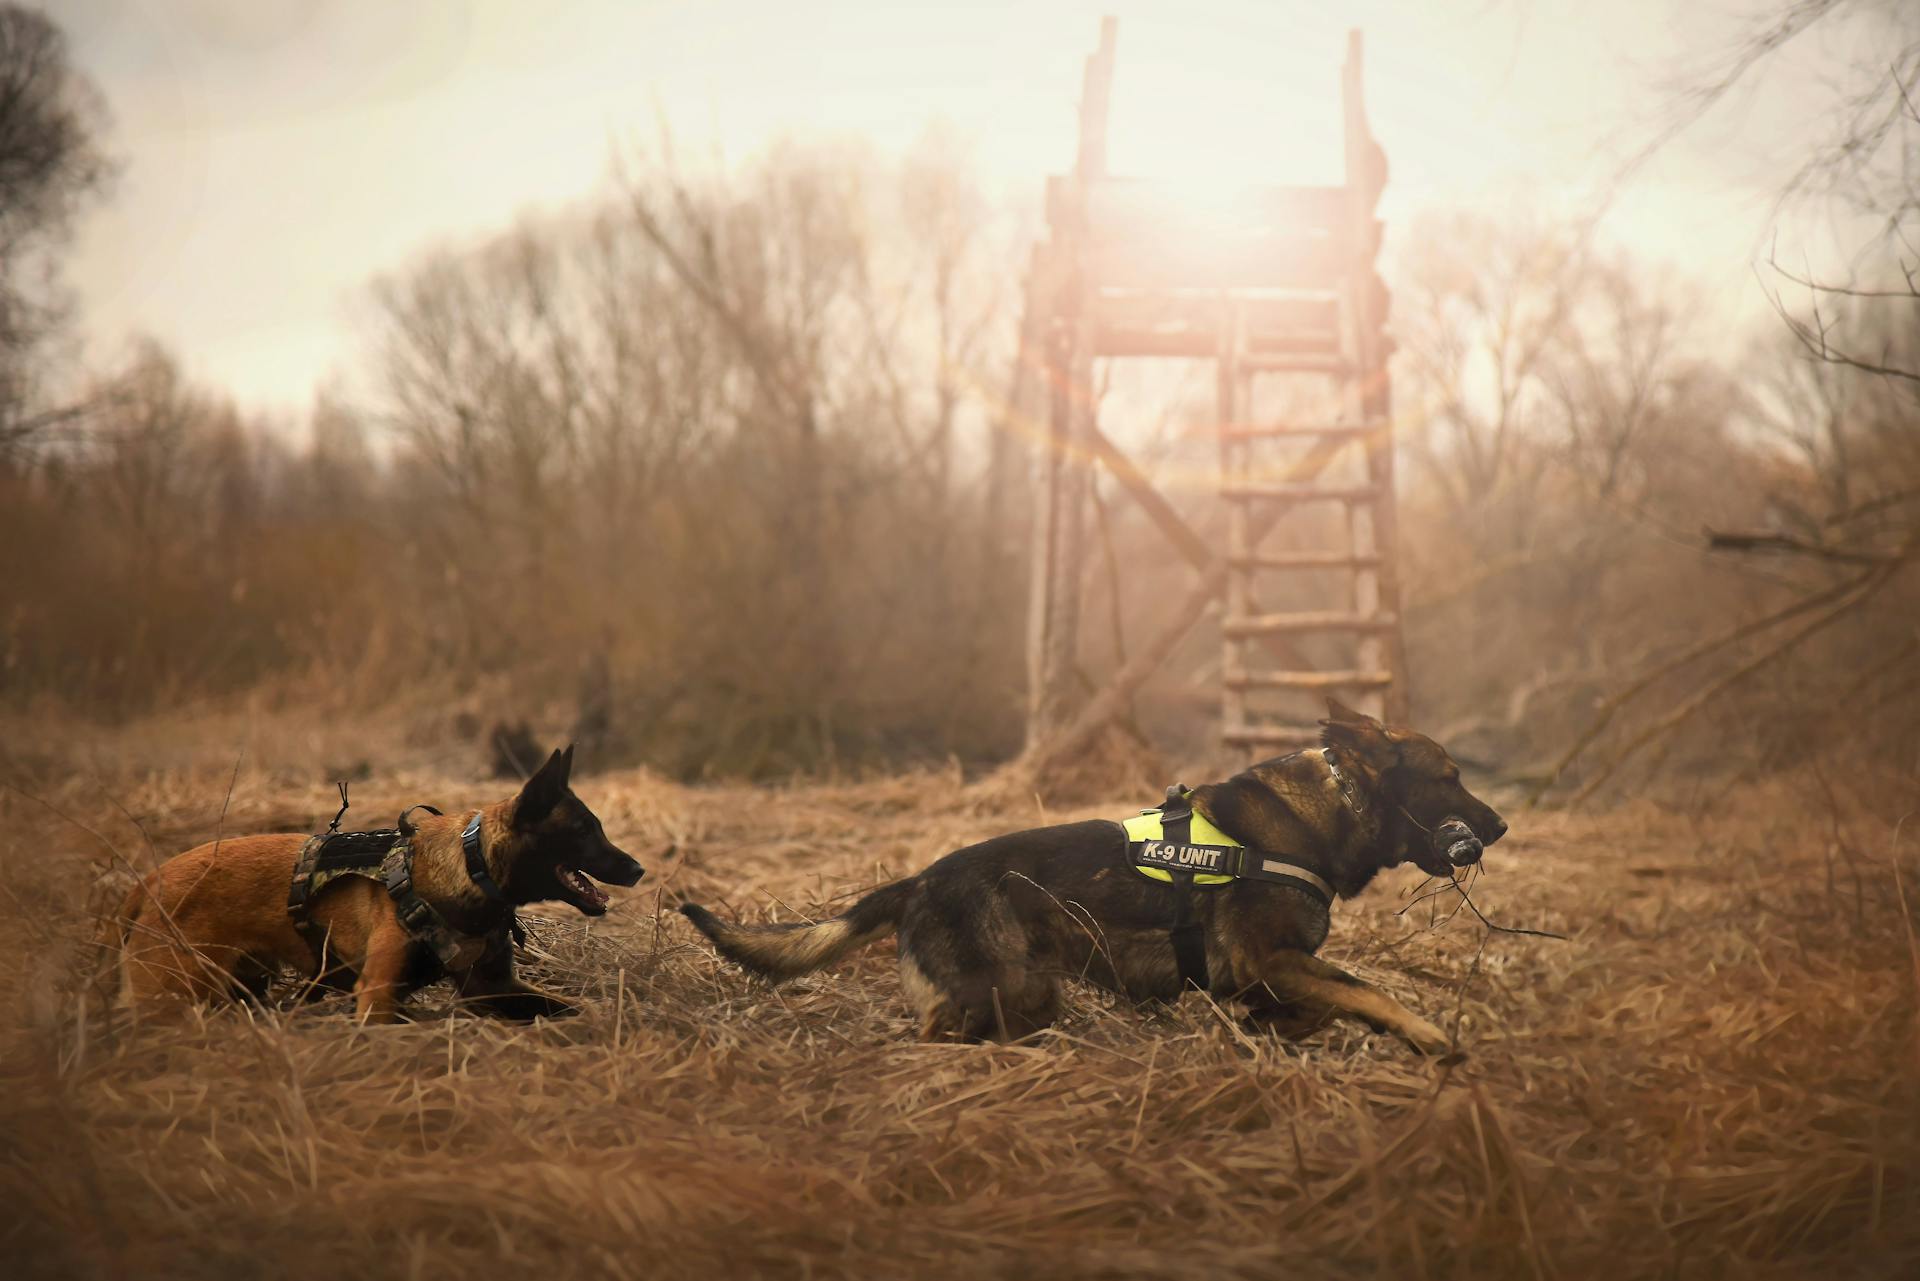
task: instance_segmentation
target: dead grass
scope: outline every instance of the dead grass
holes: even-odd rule
[[[1147,1013],[1080,991],[1059,1029],[1031,1046],[963,1048],[914,1045],[885,945],[815,979],[771,990],[719,965],[660,897],[676,889],[750,913],[821,913],[857,890],[983,835],[1058,817],[1012,787],[967,787],[945,772],[829,787],[684,789],[636,772],[586,781],[581,790],[651,874],[592,930],[573,917],[535,926],[536,971],[592,1004],[582,1019],[519,1029],[455,1013],[430,989],[410,1026],[358,1030],[337,1010],[224,1010],[165,1027],[105,1024],[74,988],[88,954],[87,886],[111,847],[134,864],[176,849],[214,832],[307,827],[331,813],[329,788],[268,769],[242,769],[221,819],[229,772],[210,765],[0,789],[5,1036],[0,1132],[0,1239],[14,1276],[724,1276],[1913,1275],[1920,1266],[1920,1143],[1911,920],[1896,892],[1891,832],[1801,809],[1786,787],[1741,793],[1683,817],[1646,809],[1591,818],[1520,815],[1475,892],[1495,919],[1570,933],[1570,942],[1485,935],[1466,913],[1433,931],[1426,903],[1399,917],[1418,878],[1403,872],[1339,911],[1328,952],[1457,1031],[1468,1057],[1447,1067],[1345,1022],[1292,1042],[1250,1034],[1202,999]],[[369,826],[417,799],[459,806],[496,789],[427,770],[388,772],[356,789],[356,817]],[[1154,798],[1121,794],[1077,813],[1119,813]],[[1910,906],[1920,882],[1910,842],[1898,859]]]

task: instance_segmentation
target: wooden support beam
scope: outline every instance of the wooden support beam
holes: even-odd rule
[[[1059,727],[1069,713],[1076,689],[1078,623],[1085,545],[1085,511],[1091,478],[1079,436],[1087,421],[1084,390],[1075,383],[1084,363],[1073,349],[1077,325],[1046,323],[1044,393],[1046,432],[1037,444],[1028,631],[1028,742],[1037,741]],[[1049,268],[1046,296],[1051,298],[1059,283],[1055,262]]]
[[[1384,229],[1374,214],[1388,175],[1386,156],[1371,132],[1364,103],[1364,50],[1361,32],[1352,30],[1342,80],[1345,176],[1351,242],[1367,250],[1356,257],[1343,299],[1359,380],[1358,413],[1367,422],[1391,422],[1392,404],[1386,362],[1392,346],[1384,334],[1388,297],[1373,265]],[[1356,607],[1396,616],[1401,608],[1393,447],[1390,436],[1367,454],[1367,477],[1380,496],[1364,510],[1352,509],[1353,518],[1364,523],[1369,549],[1381,555],[1379,568],[1358,577],[1366,592],[1356,594]],[[1396,627],[1361,644],[1361,666],[1389,668],[1396,676],[1382,699],[1385,719],[1404,724],[1409,717],[1410,679],[1402,628]]]
[[[1382,633],[1398,628],[1398,619],[1392,615],[1371,615],[1341,611],[1303,611],[1245,616],[1237,620],[1229,620],[1224,626],[1228,636],[1244,637],[1266,634],[1295,634],[1321,632],[1361,632]]]
[[[1328,671],[1229,671],[1223,677],[1223,683],[1237,688],[1319,691],[1340,689],[1383,688],[1392,682],[1392,674],[1384,670],[1332,670]]]
[[[1080,202],[1084,209],[1086,186],[1107,176],[1109,109],[1117,43],[1117,18],[1108,15],[1102,19],[1099,47],[1096,52],[1087,58],[1083,79],[1078,152],[1076,170],[1081,185]]]
[[[1334,424],[1316,425],[1289,423],[1231,425],[1223,430],[1229,438],[1240,439],[1296,437],[1365,442],[1370,446],[1377,442],[1384,442],[1390,431],[1389,427],[1382,425]]]
[[[1155,488],[1142,471],[1090,420],[1085,426],[1087,444],[1091,454],[1101,462],[1189,563],[1204,576],[1211,571],[1216,559],[1212,551],[1180,514]],[[1263,645],[1280,662],[1303,667],[1310,665],[1305,656],[1282,636],[1263,637]],[[1249,609],[1258,609],[1258,602],[1249,595]]]
[[[1092,453],[1136,502],[1165,536],[1192,566],[1203,573],[1210,569],[1215,559],[1213,552],[1171,504],[1162,497],[1142,471],[1101,431],[1096,423],[1089,423],[1087,430],[1087,444]]]
[[[1251,373],[1318,373],[1342,375],[1352,372],[1351,363],[1340,354],[1329,352],[1298,351],[1294,352],[1277,351],[1265,353],[1250,353],[1244,357],[1244,367]]]
[[[1303,484],[1263,484],[1249,483],[1225,486],[1221,490],[1222,497],[1230,501],[1255,501],[1293,503],[1329,502],[1351,503],[1372,501],[1380,494],[1374,486],[1319,486]]]
[[[1316,746],[1322,741],[1318,728],[1275,724],[1228,724],[1223,729],[1223,741],[1233,745],[1299,749]]]
[[[1246,308],[1235,298],[1224,298],[1216,356],[1216,422],[1225,427],[1251,415],[1251,386],[1240,367],[1246,348]],[[1226,616],[1231,617],[1253,610],[1250,575],[1234,569],[1238,560],[1256,550],[1251,534],[1251,509],[1245,503],[1229,503],[1226,510],[1227,544]],[[1220,472],[1222,479],[1243,474],[1247,453],[1246,442],[1222,433],[1219,438]],[[1223,685],[1221,693],[1222,720],[1230,724],[1247,719],[1247,700],[1244,688]],[[1237,639],[1222,635],[1223,668],[1241,659]],[[1288,663],[1290,667],[1311,665]]]
[[[1024,761],[1030,768],[1042,769],[1065,756],[1084,750],[1104,727],[1122,714],[1136,691],[1162,667],[1180,643],[1223,594],[1230,571],[1226,559],[1215,560],[1185,597],[1175,606],[1159,632],[1132,656],[1082,708],[1065,728],[1039,738],[1030,737]],[[1322,473],[1338,455],[1341,445],[1336,442],[1320,444],[1294,463],[1285,474],[1289,480],[1307,481]],[[1269,511],[1250,520],[1248,544],[1255,547],[1285,515],[1284,511]]]
[[[1086,186],[1106,176],[1109,107],[1118,22],[1103,19],[1099,49],[1086,60],[1080,105],[1079,142],[1074,175],[1070,183],[1057,183],[1049,202],[1050,244],[1028,302],[1045,351],[1049,404],[1046,435],[1039,454],[1029,609],[1027,739],[1030,746],[1057,731],[1077,700],[1078,624],[1086,523],[1084,511],[1091,483],[1086,450],[1093,413],[1091,375],[1094,347],[1084,260],[1089,252],[1084,217]]]
[[[1381,559],[1375,555],[1360,555],[1337,551],[1318,551],[1305,550],[1254,554],[1233,559],[1233,567],[1260,570],[1278,570],[1351,569],[1376,567]]]

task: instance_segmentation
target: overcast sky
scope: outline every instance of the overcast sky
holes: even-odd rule
[[[1348,27],[1366,32],[1370,114],[1391,161],[1390,234],[1425,206],[1528,203],[1548,211],[1583,208],[1660,122],[1666,79],[1719,46],[1752,4],[1384,1],[1343,4],[1261,0],[1171,3],[981,0],[953,4],[752,2],[453,3],[440,0],[56,0],[51,9],[112,110],[111,146],[125,166],[111,200],[84,223],[70,270],[92,355],[110,359],[133,332],[153,333],[177,352],[189,370],[255,408],[300,412],[319,383],[354,363],[367,282],[425,247],[477,238],[526,210],[564,206],[603,183],[612,149],[668,121],[680,142],[744,159],[782,135],[867,139],[884,152],[901,150],[937,119],[969,138],[992,191],[1030,193],[1071,159],[1080,68],[1106,11],[1121,18],[1111,148],[1115,171],[1275,182],[1338,180],[1339,72]],[[1608,215],[1610,237],[1697,277],[1710,304],[1749,315],[1761,300],[1749,272],[1786,151],[1803,138],[1820,77],[1847,52],[1838,35],[1812,40],[1765,92],[1740,95],[1639,174]]]

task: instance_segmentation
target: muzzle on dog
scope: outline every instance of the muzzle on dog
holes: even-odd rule
[[[1482,857],[1484,846],[1469,824],[1459,817],[1450,817],[1435,827],[1431,834],[1432,849],[1453,868],[1464,868],[1478,863]]]

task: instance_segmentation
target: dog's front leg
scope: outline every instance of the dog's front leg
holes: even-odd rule
[[[411,939],[396,917],[389,916],[375,925],[367,941],[366,954],[355,984],[356,1015],[360,1022],[382,1024],[398,1021],[398,1005],[406,972]]]
[[[1320,1005],[1361,1018],[1372,1026],[1398,1034],[1423,1053],[1437,1055],[1450,1049],[1449,1039],[1439,1027],[1412,1011],[1385,992],[1331,964],[1300,950],[1278,949],[1260,958],[1252,967],[1249,986],[1263,986],[1276,999],[1285,1004],[1304,1003]]]
[[[579,1006],[523,982],[514,976],[511,942],[503,935],[491,940],[479,960],[469,969],[455,978],[456,987],[462,1000],[482,1012],[498,1017],[524,1021],[540,1018],[557,1018],[577,1014]]]

